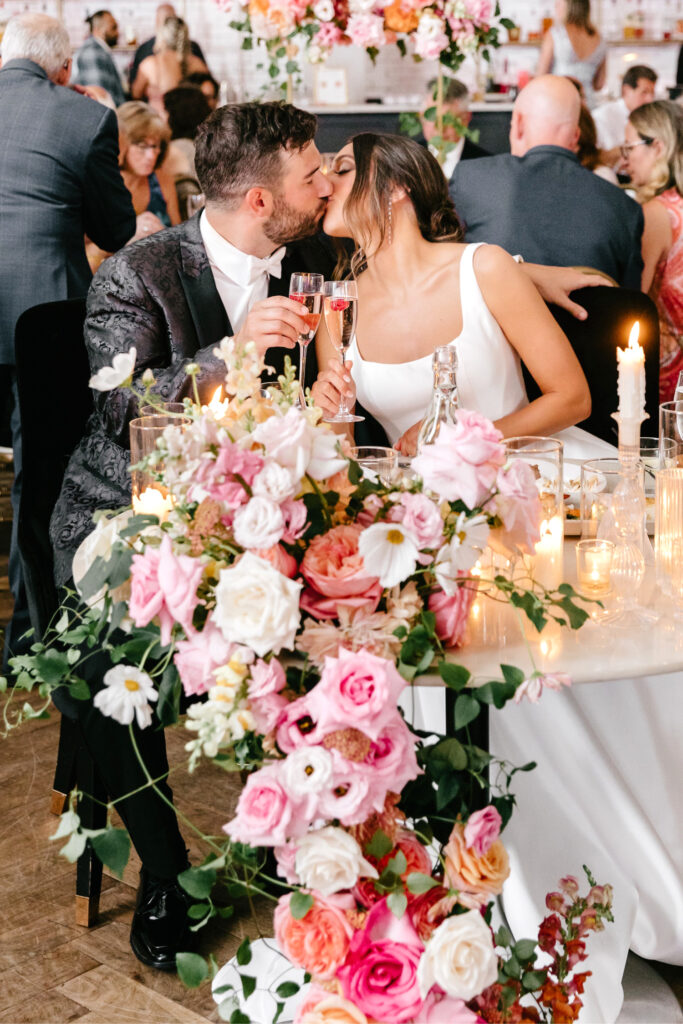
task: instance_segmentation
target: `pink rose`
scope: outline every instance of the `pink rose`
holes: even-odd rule
[[[484,1020],[475,1012],[469,1009],[465,1002],[459,999],[454,999],[448,996],[435,986],[426,998],[420,1011],[420,1024],[485,1024]]]
[[[343,37],[342,30],[332,21],[320,23],[318,31],[313,38],[313,42],[322,48],[328,49],[340,43]]]
[[[430,594],[428,601],[428,609],[435,614],[436,621],[435,626],[436,634],[447,647],[456,647],[463,639],[472,603],[476,595],[474,586],[457,586],[454,595],[449,596],[440,588]]]
[[[285,530],[282,537],[284,543],[292,544],[301,537],[305,530],[307,523],[307,510],[303,500],[289,498],[281,503],[280,508],[284,518],[285,526]]]
[[[284,845],[275,847],[274,852],[277,865],[277,874],[284,879],[289,885],[297,885],[301,883],[295,867],[296,853],[297,851],[296,842],[290,841]]]
[[[480,414],[469,410],[458,410],[456,424],[443,426],[433,444],[427,445],[413,461],[412,468],[423,480],[426,487],[435,492],[443,499],[450,501],[460,499],[471,509],[478,507],[484,502],[495,482],[498,470],[505,461],[505,451],[502,443],[502,435],[491,422]]]
[[[291,962],[321,979],[332,978],[346,958],[353,931],[344,911],[355,909],[355,902],[348,894],[324,897],[315,891],[313,905],[304,918],[298,920],[292,916],[289,907],[291,894],[281,897],[274,914],[274,925],[275,937],[281,950]]]
[[[130,616],[137,627],[144,627],[157,615],[161,629],[161,641],[164,646],[169,644],[174,623],[178,622],[189,636],[193,631],[192,620],[194,611],[198,603],[196,592],[205,567],[198,559],[185,555],[176,556],[173,552],[171,538],[165,533],[159,549],[146,548],[144,554],[135,554],[132,561],[131,580]]]
[[[297,816],[293,805],[279,780],[279,772],[274,765],[269,765],[250,775],[239,799],[235,817],[222,828],[233,841],[255,846],[282,846],[290,836],[306,830],[308,823],[303,816]]]
[[[270,694],[263,698],[253,698],[249,700],[249,706],[252,712],[256,729],[260,733],[266,735],[275,729],[283,712],[287,707],[289,703],[286,698],[278,694]]]
[[[416,1016],[422,1004],[417,979],[417,966],[425,949],[406,914],[400,920],[393,916],[384,898],[374,906],[369,913],[363,930],[354,934],[345,963],[337,971],[337,979],[341,983],[343,995],[361,1009],[369,1018],[393,1024],[402,1024]]]
[[[253,550],[255,555],[269,562],[281,573],[291,579],[296,577],[298,570],[298,565],[296,559],[285,550],[281,544],[276,544],[269,548]]]
[[[439,548],[443,541],[443,521],[437,505],[424,494],[403,493],[399,502],[405,511],[402,520],[403,524],[413,535],[420,550]]]
[[[188,495],[191,500],[201,500],[200,496],[207,495],[215,500],[225,503],[229,509],[233,509],[248,501],[249,497],[239,477],[250,486],[256,476],[262,468],[264,460],[258,453],[245,449],[230,441],[223,441],[219,449],[215,460],[206,459],[201,461],[200,465],[194,476],[193,485]]]
[[[535,544],[540,540],[540,525],[543,515],[539,494],[531,467],[521,459],[513,459],[509,466],[499,471],[497,478],[498,494],[495,499],[495,508],[504,525],[501,540],[509,547],[518,547],[522,552],[533,553]]]
[[[485,856],[493,842],[499,837],[502,821],[500,814],[493,805],[488,806],[471,814],[467,821],[464,831],[464,838],[466,846],[471,849],[479,856]]]
[[[250,699],[264,697],[270,694],[278,693],[286,687],[286,677],[283,667],[276,657],[267,662],[260,658],[252,664],[250,670],[250,679],[248,685],[248,695]]]
[[[235,645],[225,640],[221,632],[208,620],[201,632],[193,632],[187,640],[177,641],[177,652],[174,656],[174,661],[182,682],[185,694],[189,696],[206,692],[215,684],[214,670],[229,661]]]
[[[397,711],[386,723],[382,731],[374,742],[363,764],[367,766],[375,779],[384,783],[387,789],[400,793],[409,780],[416,779],[420,772],[415,751],[417,739],[409,729],[401,715]]]
[[[301,571],[309,586],[301,597],[301,608],[316,618],[336,618],[339,605],[354,608],[362,607],[373,613],[377,607],[382,591],[377,578],[367,574],[358,547],[358,540],[363,528],[358,525],[342,525],[314,538],[305,554],[301,564]]]
[[[321,734],[353,726],[375,741],[395,714],[398,699],[407,682],[400,676],[393,663],[363,650],[356,652],[341,649],[337,658],[326,657],[320,683],[307,695],[311,714]]]
[[[384,19],[380,16],[369,13],[353,14],[349,19],[346,28],[346,33],[353,44],[365,48],[380,48],[385,44]]]

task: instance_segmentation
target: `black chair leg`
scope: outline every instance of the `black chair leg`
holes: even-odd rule
[[[89,752],[81,738],[77,750],[77,786],[84,795],[79,805],[79,813],[83,827],[90,829],[103,828],[106,822],[106,807],[107,795]],[[95,923],[98,915],[102,876],[102,863],[88,844],[77,863],[76,902],[76,923],[88,928]]]
[[[50,813],[60,816],[65,809],[68,797],[76,782],[77,770],[77,757],[78,749],[81,743],[79,728],[75,721],[62,714],[61,718],[57,758],[50,803]]]

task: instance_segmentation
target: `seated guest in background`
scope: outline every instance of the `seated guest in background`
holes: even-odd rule
[[[137,47],[129,73],[129,81],[131,85],[135,80],[140,65],[143,60],[153,54],[156,36],[152,36]],[[158,32],[168,18],[173,18],[177,17],[176,11],[173,5],[168,3],[162,3],[157,6],[155,19],[156,31]],[[190,48],[193,55],[197,57],[205,63],[205,58],[200,46],[194,40],[190,40]]]
[[[653,101],[655,97],[655,88],[658,76],[652,68],[644,65],[632,65],[625,73],[622,80],[621,98],[601,105],[594,110],[593,114],[597,135],[597,144],[602,153],[602,162],[617,170],[621,161],[620,148],[623,142],[626,125],[630,112],[642,105]]]
[[[163,95],[177,86],[188,74],[198,71],[207,72],[206,63],[191,52],[188,29],[184,21],[180,18],[172,17],[166,20],[157,33],[153,53],[141,62],[135,79],[131,85],[132,98],[145,100],[162,115],[164,114]]]
[[[555,22],[543,39],[537,70],[538,76],[549,74],[568,76],[576,80],[582,87],[582,95],[590,108],[595,104],[595,92],[603,88],[605,82],[606,62],[606,47],[591,20],[590,11],[590,0],[555,0]]]
[[[171,134],[171,138],[164,166],[167,171],[175,180],[185,177],[196,178],[194,162],[194,140],[198,127],[209,115],[212,109],[206,97],[197,86],[189,85],[181,85],[164,94],[163,101],[168,117],[168,125]]]
[[[414,455],[419,427],[432,393],[432,355],[435,347],[452,344],[458,355],[458,394],[460,406],[484,413],[507,436],[525,434],[552,434],[587,417],[591,400],[584,375],[564,333],[558,327],[524,270],[498,246],[462,244],[461,228],[438,163],[426,150],[407,138],[366,133],[357,136],[337,154],[330,177],[334,189],[323,223],[325,233],[342,238],[352,237],[357,247],[350,267],[358,276],[358,323],[350,350],[355,386],[361,403],[383,426],[391,443],[406,454]],[[324,368],[313,394],[327,412],[337,412],[340,394],[353,386],[343,377],[329,336],[322,321],[317,340],[318,364]],[[540,387],[542,396],[529,404],[522,377],[522,358]]]
[[[181,86],[190,85],[198,87],[206,98],[211,110],[215,110],[218,105],[219,89],[219,84],[213,76],[208,72],[193,72],[180,82]]]
[[[643,226],[642,210],[635,201],[580,165],[575,151],[579,136],[580,97],[571,82],[565,77],[545,76],[535,79],[521,91],[514,104],[510,132],[511,153],[459,164],[450,183],[450,194],[466,229],[466,241],[492,241],[532,262],[556,266],[583,266],[604,272],[622,286],[639,289],[642,270],[640,246]]]
[[[101,86],[109,93],[117,107],[124,102],[125,96],[120,77],[111,53],[118,41],[118,24],[109,10],[100,10],[86,19],[91,29],[91,34],[76,52],[74,81],[79,84]]]
[[[455,126],[445,123],[442,135],[444,141],[455,143],[454,147],[449,150],[442,165],[442,169],[446,179],[450,180],[454,170],[460,160],[466,160],[490,155],[487,151],[459,133]],[[457,79],[446,79],[444,83],[444,113],[448,113],[459,119],[464,127],[469,126],[472,115],[468,108],[469,93],[466,85]],[[428,82],[428,92],[423,103],[423,110],[420,118],[425,142],[428,146],[430,141],[437,133],[436,120],[425,119],[424,112],[435,105],[434,94],[436,78]],[[436,156],[436,151],[430,145],[430,151]]]
[[[618,185],[618,178],[613,169],[601,162],[601,155],[596,143],[596,133],[594,121],[591,113],[586,106],[582,103],[579,118],[579,137],[576,151],[580,163],[584,167],[605,180]]]
[[[656,101],[641,106],[631,112],[626,126],[624,152],[628,172],[635,187],[638,200],[642,203],[645,223],[642,246],[644,267],[641,288],[650,294],[658,309],[660,328],[660,402],[672,401],[679,374],[683,368],[683,350],[680,345],[683,334],[683,109],[672,101]]]

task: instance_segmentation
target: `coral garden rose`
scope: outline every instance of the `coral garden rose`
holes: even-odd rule
[[[460,499],[471,509],[478,507],[484,502],[496,481],[498,471],[505,461],[505,452],[502,442],[502,435],[491,422],[479,413],[468,410],[459,410],[456,425],[447,424],[442,427],[435,442],[424,447],[422,451],[413,461],[412,468],[423,480],[426,487],[435,492],[443,499],[450,501]]]
[[[449,595],[440,589],[433,592],[428,599],[428,609],[435,614],[435,628],[437,636],[447,647],[455,647],[463,641],[471,607],[476,595],[475,587],[464,585],[457,587],[453,595]]]
[[[247,551],[234,565],[221,570],[219,581],[215,589],[216,605],[212,615],[213,620],[226,639],[247,646],[261,657],[270,651],[277,655],[283,648],[292,649],[300,620],[299,603],[300,583],[287,579],[271,565]]]
[[[309,586],[302,598],[302,607],[316,618],[337,618],[339,605],[354,608],[364,607],[371,611],[375,610],[381,596],[381,588],[378,580],[366,571],[357,545],[363,529],[358,525],[342,525],[333,528],[326,533],[313,538],[301,562],[301,572]]]
[[[433,908],[448,896],[448,890],[442,886],[436,885],[426,892],[409,900],[408,911],[415,930],[421,939],[426,942],[441,921],[444,915],[437,913],[432,913]]]
[[[490,805],[471,814],[466,822],[464,830],[464,840],[467,847],[473,850],[476,855],[481,857],[485,855],[494,841],[498,839],[502,824],[502,820],[500,814],[494,806]]]
[[[353,726],[364,733],[375,742],[385,727],[395,717],[398,698],[406,684],[393,663],[363,650],[356,652],[341,649],[337,658],[326,658],[320,682],[308,695],[308,705],[320,734]]]
[[[418,969],[419,986],[422,996],[426,997],[435,985],[453,999],[470,1000],[496,981],[498,973],[498,962],[495,952],[491,930],[478,910],[472,910],[449,918],[439,925],[428,942]]]
[[[201,632],[195,632],[186,640],[179,640],[176,645],[177,650],[174,656],[174,662],[180,676],[184,691],[187,696],[205,693],[216,684],[215,670],[229,661],[235,645],[226,640],[222,634],[209,619]]]
[[[465,826],[457,822],[453,827],[447,844],[443,849],[446,877],[451,887],[473,895],[483,903],[491,896],[500,893],[510,870],[507,852],[501,840],[497,839],[490,844],[484,855],[479,855],[467,846],[465,835]]]
[[[161,629],[161,641],[164,646],[170,643],[172,628],[177,621],[189,636],[193,632],[192,622],[193,614],[198,602],[197,589],[205,568],[199,560],[186,555],[174,555],[170,537],[166,534],[157,550],[148,545],[143,554],[135,554],[132,560],[129,614],[136,627],[143,627],[149,624],[153,618],[158,617]]]
[[[313,904],[304,918],[298,920],[292,916],[290,909],[291,894],[281,897],[274,914],[275,937],[280,948],[290,961],[320,979],[332,978],[346,959],[353,933],[353,929],[344,912],[355,908],[353,898],[347,895],[324,897],[318,893],[313,893]]]
[[[253,549],[253,553],[258,557],[270,563],[275,568],[285,576],[292,579],[297,575],[298,569],[298,565],[296,559],[290,554],[286,550],[282,545],[278,543],[266,549]]]
[[[311,985],[308,990],[304,1001],[298,1009],[294,1024],[368,1024],[366,1016],[355,1006],[341,996],[329,992],[319,986]]]

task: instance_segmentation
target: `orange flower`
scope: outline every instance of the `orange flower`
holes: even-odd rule
[[[289,960],[321,979],[331,978],[345,960],[354,930],[345,916],[346,909],[355,909],[355,902],[351,896],[331,896],[325,898],[316,893],[312,907],[303,919],[295,919],[289,910],[290,895],[280,898],[274,916],[275,936],[280,947]]]
[[[388,6],[384,8],[384,13],[385,27],[390,31],[405,33],[413,32],[417,27],[418,23],[418,17],[416,11],[412,10],[406,10],[403,6],[401,0],[396,0]]]
[[[510,872],[508,856],[501,839],[495,840],[483,856],[479,856],[466,846],[464,835],[464,824],[455,823],[448,842],[443,851],[445,859],[445,873],[451,887],[475,895],[482,903],[490,896],[501,892],[505,880]]]

